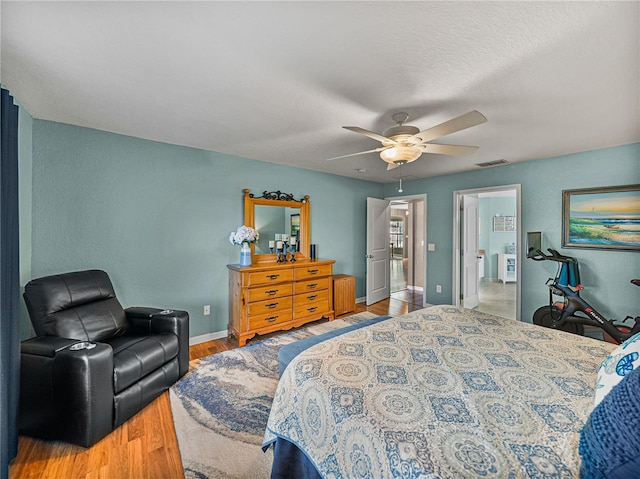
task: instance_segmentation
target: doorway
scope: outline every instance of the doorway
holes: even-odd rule
[[[391,298],[419,306],[426,306],[424,294],[426,280],[426,195],[412,195],[414,196],[388,198],[390,202],[389,242],[391,251],[390,258],[390,272]]]
[[[424,293],[426,282],[426,241],[427,213],[426,194],[415,195],[380,199],[367,197],[367,249],[365,256],[367,262],[366,275],[366,301],[367,305],[389,298],[407,303],[416,310],[426,306]],[[391,207],[397,210],[394,223],[391,220]],[[391,284],[392,280],[394,292],[392,293]]]
[[[411,252],[407,245],[409,239],[405,237],[407,232],[409,215],[408,204],[406,201],[391,201],[389,234],[390,252],[390,290],[391,294],[406,290],[408,285],[408,260]]]
[[[521,221],[520,185],[505,185],[505,186],[458,191],[454,192],[454,237],[453,279],[454,303],[506,318],[520,319],[520,256],[521,246],[520,241]],[[477,223],[476,232],[471,228],[466,229],[464,223],[465,197],[477,204]],[[465,266],[471,261],[478,262],[474,278],[465,275]],[[469,241],[468,234],[476,234],[477,251],[465,251],[465,246],[475,242]],[[477,292],[477,298],[469,297],[470,305],[465,304],[465,291]]]

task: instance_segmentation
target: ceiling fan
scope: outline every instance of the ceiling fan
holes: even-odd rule
[[[382,143],[381,147],[374,149],[327,159],[332,160],[375,152],[379,152],[382,159],[388,163],[388,170],[416,160],[423,153],[431,153],[455,156],[469,155],[479,148],[475,146],[447,145],[428,142],[433,140],[486,122],[487,118],[479,112],[474,110],[425,130],[421,131],[416,126],[404,125],[410,115],[404,112],[395,113],[392,117],[396,125],[384,131],[382,135],[359,127],[345,126],[343,128],[376,140]]]

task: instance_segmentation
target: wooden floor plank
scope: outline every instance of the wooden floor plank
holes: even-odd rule
[[[142,438],[138,437],[137,438],[129,442],[127,450],[129,468],[127,477],[145,479],[149,477],[146,473],[148,469],[148,455],[144,453]]]
[[[87,449],[59,442],[37,440],[23,436],[19,436],[18,455],[10,464],[9,479],[59,479],[63,478],[84,479],[185,479],[171,411],[169,393],[165,392],[142,411],[104,438],[91,448]],[[355,311],[344,315],[344,317],[360,312],[368,311],[378,315],[398,315],[422,308],[422,295],[416,295],[414,300],[402,301],[391,298],[368,307],[359,302]],[[192,346],[190,350],[190,359],[194,360],[238,347],[233,340],[225,338]],[[265,335],[251,340],[256,341],[264,340]]]

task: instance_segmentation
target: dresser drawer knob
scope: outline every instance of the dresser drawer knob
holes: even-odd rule
[[[277,301],[276,303],[272,303],[265,305],[266,308],[271,309],[272,309],[278,306],[279,303]]]
[[[271,275],[267,275],[267,278],[273,280],[277,279],[279,276],[279,274],[273,274]]]
[[[308,273],[312,274],[316,274],[320,271],[317,269],[310,269],[309,268]]]
[[[265,292],[266,295],[272,296],[278,293],[279,290],[270,290]]]
[[[314,300],[319,296],[317,295],[310,295],[312,296],[307,296],[307,299],[310,300]]]
[[[265,321],[270,322],[271,322],[275,321],[278,317],[277,314],[276,316],[272,316],[272,317],[265,318]]]
[[[307,287],[309,289],[314,289],[319,285],[316,283],[312,283],[314,284],[308,284]]]
[[[313,308],[308,308],[307,311],[310,312],[314,312],[319,308],[315,307],[311,307]]]

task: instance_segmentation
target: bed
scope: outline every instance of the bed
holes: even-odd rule
[[[322,478],[396,477],[409,478],[444,478],[495,477],[513,479],[521,477],[568,478],[579,477],[580,459],[577,448],[581,430],[593,407],[596,372],[601,362],[616,346],[605,342],[452,306],[436,306],[368,325],[311,346],[292,359],[282,374],[273,403],[263,443],[264,448],[274,445],[274,465],[271,477]]]

